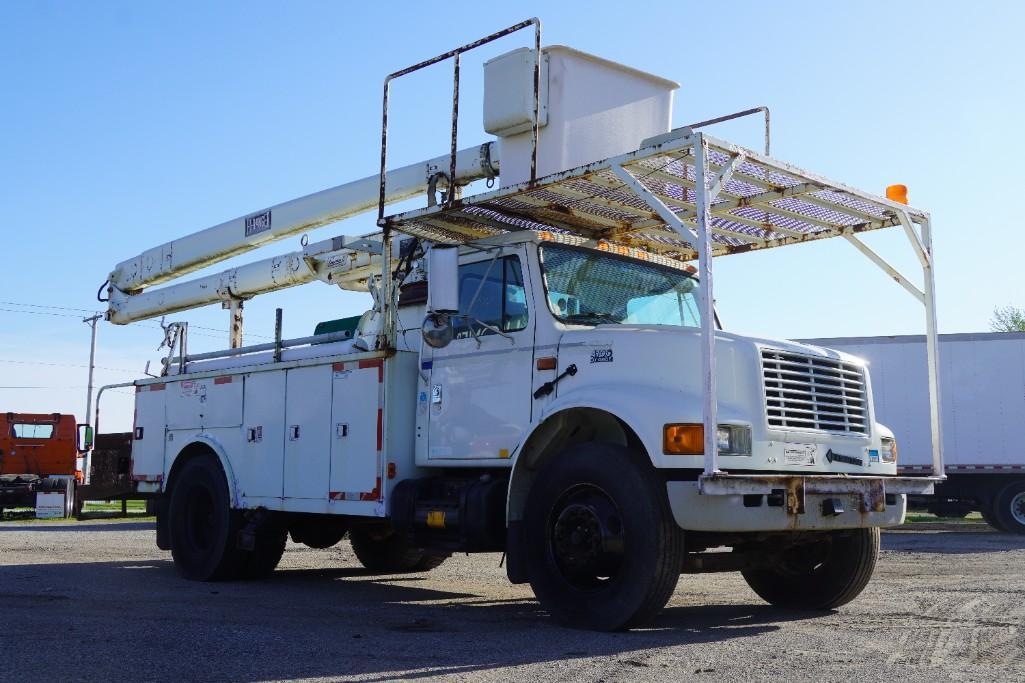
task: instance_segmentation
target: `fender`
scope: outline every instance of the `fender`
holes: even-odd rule
[[[202,444],[212,450],[219,460],[227,482],[229,499],[233,508],[240,507],[240,499],[238,493],[238,484],[225,449],[221,443],[212,435],[205,433],[200,433],[193,436],[190,441],[181,447],[171,459],[165,461],[164,487],[166,493],[166,485],[169,480],[170,474],[178,458],[185,450],[198,444]]]

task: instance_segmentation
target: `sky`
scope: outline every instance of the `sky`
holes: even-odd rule
[[[673,127],[759,105],[771,108],[773,156],[879,195],[892,183],[907,184],[912,205],[931,212],[935,235],[938,318],[941,333],[986,331],[995,306],[1024,305],[1021,226],[1005,197],[1025,187],[1021,70],[1025,62],[1025,4],[929,2],[597,2],[494,3],[0,2],[0,250],[0,411],[84,413],[90,329],[80,319],[103,308],[95,293],[115,264],[160,243],[304,194],[376,173],[379,161],[381,86],[385,75],[534,15],[542,18],[544,44],[565,44],[678,81]],[[734,331],[779,338],[912,334],[924,331],[923,307],[842,239],[717,259],[715,298],[725,327]],[[447,152],[451,78],[449,67],[437,67],[393,85],[390,160],[396,167]],[[283,307],[285,337],[308,335],[318,321],[363,313],[370,298],[317,283],[256,298],[246,308],[247,342],[258,343],[273,335],[274,308]],[[126,326],[98,325],[96,385],[132,381],[157,359],[162,332],[155,320]],[[526,32],[464,57],[459,146],[481,144],[481,63],[529,41]],[[189,321],[191,351],[225,348],[228,312],[210,307],[170,317]],[[865,241],[918,281],[921,274],[902,232],[891,230],[867,235]],[[132,391],[116,388],[103,396],[101,431],[131,428]],[[761,148],[761,122],[748,118],[707,131],[737,144]],[[310,233],[313,240],[374,230],[373,216],[364,215]],[[214,267],[204,273],[299,248],[298,235]]]

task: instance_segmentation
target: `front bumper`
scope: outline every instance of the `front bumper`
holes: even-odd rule
[[[732,532],[814,530],[897,526],[904,522],[907,494],[923,495],[931,493],[938,478],[892,477],[837,475],[734,474],[721,473],[701,476],[697,481],[669,481],[667,491],[674,518],[681,528],[698,531]]]

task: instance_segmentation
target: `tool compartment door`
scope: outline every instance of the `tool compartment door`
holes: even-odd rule
[[[383,361],[378,359],[333,364],[332,388],[331,483],[331,498],[337,500],[375,500],[379,499],[381,470],[380,457],[383,423]]]
[[[131,472],[134,479],[146,481],[155,481],[163,475],[164,467],[166,424],[165,408],[168,384],[160,383],[138,386],[135,403],[135,415],[131,446]]]
[[[269,497],[280,498],[283,494],[283,453],[285,437],[285,415],[286,371],[251,373],[245,377],[242,456],[235,465],[241,493],[245,497]]]
[[[331,397],[332,370],[330,365],[287,369],[286,382],[283,484],[284,498],[322,499],[327,501],[330,469]]]

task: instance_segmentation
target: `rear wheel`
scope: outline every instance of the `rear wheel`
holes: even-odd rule
[[[442,564],[448,556],[427,554],[424,550],[413,546],[405,534],[392,531],[380,531],[356,528],[349,532],[350,543],[357,558],[366,569],[376,572],[411,572],[428,571]]]
[[[254,534],[254,546],[252,551],[245,552],[239,551],[241,560],[238,572],[239,577],[249,579],[257,579],[264,578],[270,575],[278,565],[286,547],[288,531],[273,518],[264,522]]]
[[[555,619],[571,627],[610,631],[630,628],[648,621],[664,607],[678,583],[684,560],[684,537],[669,508],[666,488],[643,457],[619,445],[594,442],[572,447],[544,466],[528,496],[524,525],[526,569],[534,594]]]
[[[235,542],[241,519],[231,511],[226,479],[219,463],[213,457],[201,456],[186,462],[171,491],[168,522],[172,557],[179,572],[189,580],[208,581],[232,578],[238,574],[242,564]]]
[[[769,566],[743,570],[742,574],[749,585],[760,597],[775,606],[802,609],[829,610],[848,603],[862,592],[873,574],[879,552],[880,532],[878,528],[817,532],[821,538],[786,549],[772,560]]]
[[[1013,481],[1003,488],[995,498],[992,513],[1001,530],[1011,533],[1020,534],[1025,534],[1025,480]]]
[[[63,490],[64,488],[64,518],[70,518],[74,517],[76,510],[76,484],[75,480],[70,478],[64,481]]]
[[[1001,523],[997,518],[994,510],[995,500],[987,500],[983,502],[980,511],[981,515],[984,521],[994,529],[1001,532],[1006,532]]]

